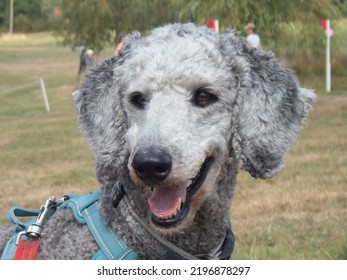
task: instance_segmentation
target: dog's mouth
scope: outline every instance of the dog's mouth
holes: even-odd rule
[[[213,162],[213,158],[208,156],[205,160],[196,176],[192,179],[190,185],[187,183],[183,183],[177,186],[169,187],[156,187],[152,188],[151,195],[148,199],[148,203],[152,214],[151,218],[153,223],[158,226],[165,227],[174,226],[186,218],[190,210],[190,201],[193,196],[201,187]]]

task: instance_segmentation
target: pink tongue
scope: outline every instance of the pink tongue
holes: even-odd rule
[[[182,184],[177,187],[155,187],[152,192],[152,194],[148,201],[149,206],[152,212],[155,216],[163,219],[168,218],[173,214],[174,214],[178,206],[179,198],[181,198],[181,202],[184,202],[186,198],[186,191],[187,187],[186,184]]]

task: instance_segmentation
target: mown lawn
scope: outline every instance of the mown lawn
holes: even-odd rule
[[[270,180],[254,180],[246,173],[240,172],[237,188],[235,192],[231,212],[237,241],[233,259],[347,259],[347,90],[341,86],[329,95],[322,92],[324,77],[301,77],[307,87],[318,89],[318,99],[309,120],[289,154],[286,167],[281,174]],[[60,196],[67,193],[76,193],[87,192],[96,188],[99,184],[95,181],[93,158],[84,136],[79,132],[76,122],[76,115],[70,94],[75,90],[79,56],[70,49],[59,46],[49,34],[37,34],[10,40],[0,40],[0,220],[0,224],[7,225],[5,218],[7,210],[13,205],[38,208],[50,195]],[[44,77],[51,109],[50,113],[46,113],[38,81],[40,77]],[[109,48],[101,56],[105,57],[111,55],[113,50]],[[340,82],[347,77],[336,77]]]

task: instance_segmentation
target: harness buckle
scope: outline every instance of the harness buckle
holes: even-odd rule
[[[117,208],[120,202],[125,194],[125,193],[123,185],[118,182],[116,182],[116,183],[113,187],[111,195],[112,199],[112,204],[114,208]]]
[[[59,205],[63,203],[64,201],[68,199],[65,195],[63,198],[57,199],[53,196],[51,196],[46,200],[45,204],[41,205],[40,210],[40,212],[35,222],[31,225],[24,231],[19,232],[17,237],[16,244],[17,246],[19,242],[19,241],[24,235],[28,237],[30,239],[36,240],[40,238],[42,234],[43,229],[46,222],[54,213]]]

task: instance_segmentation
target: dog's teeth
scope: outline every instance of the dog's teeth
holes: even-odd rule
[[[177,205],[177,211],[180,211],[181,209],[182,201],[180,197]]]

